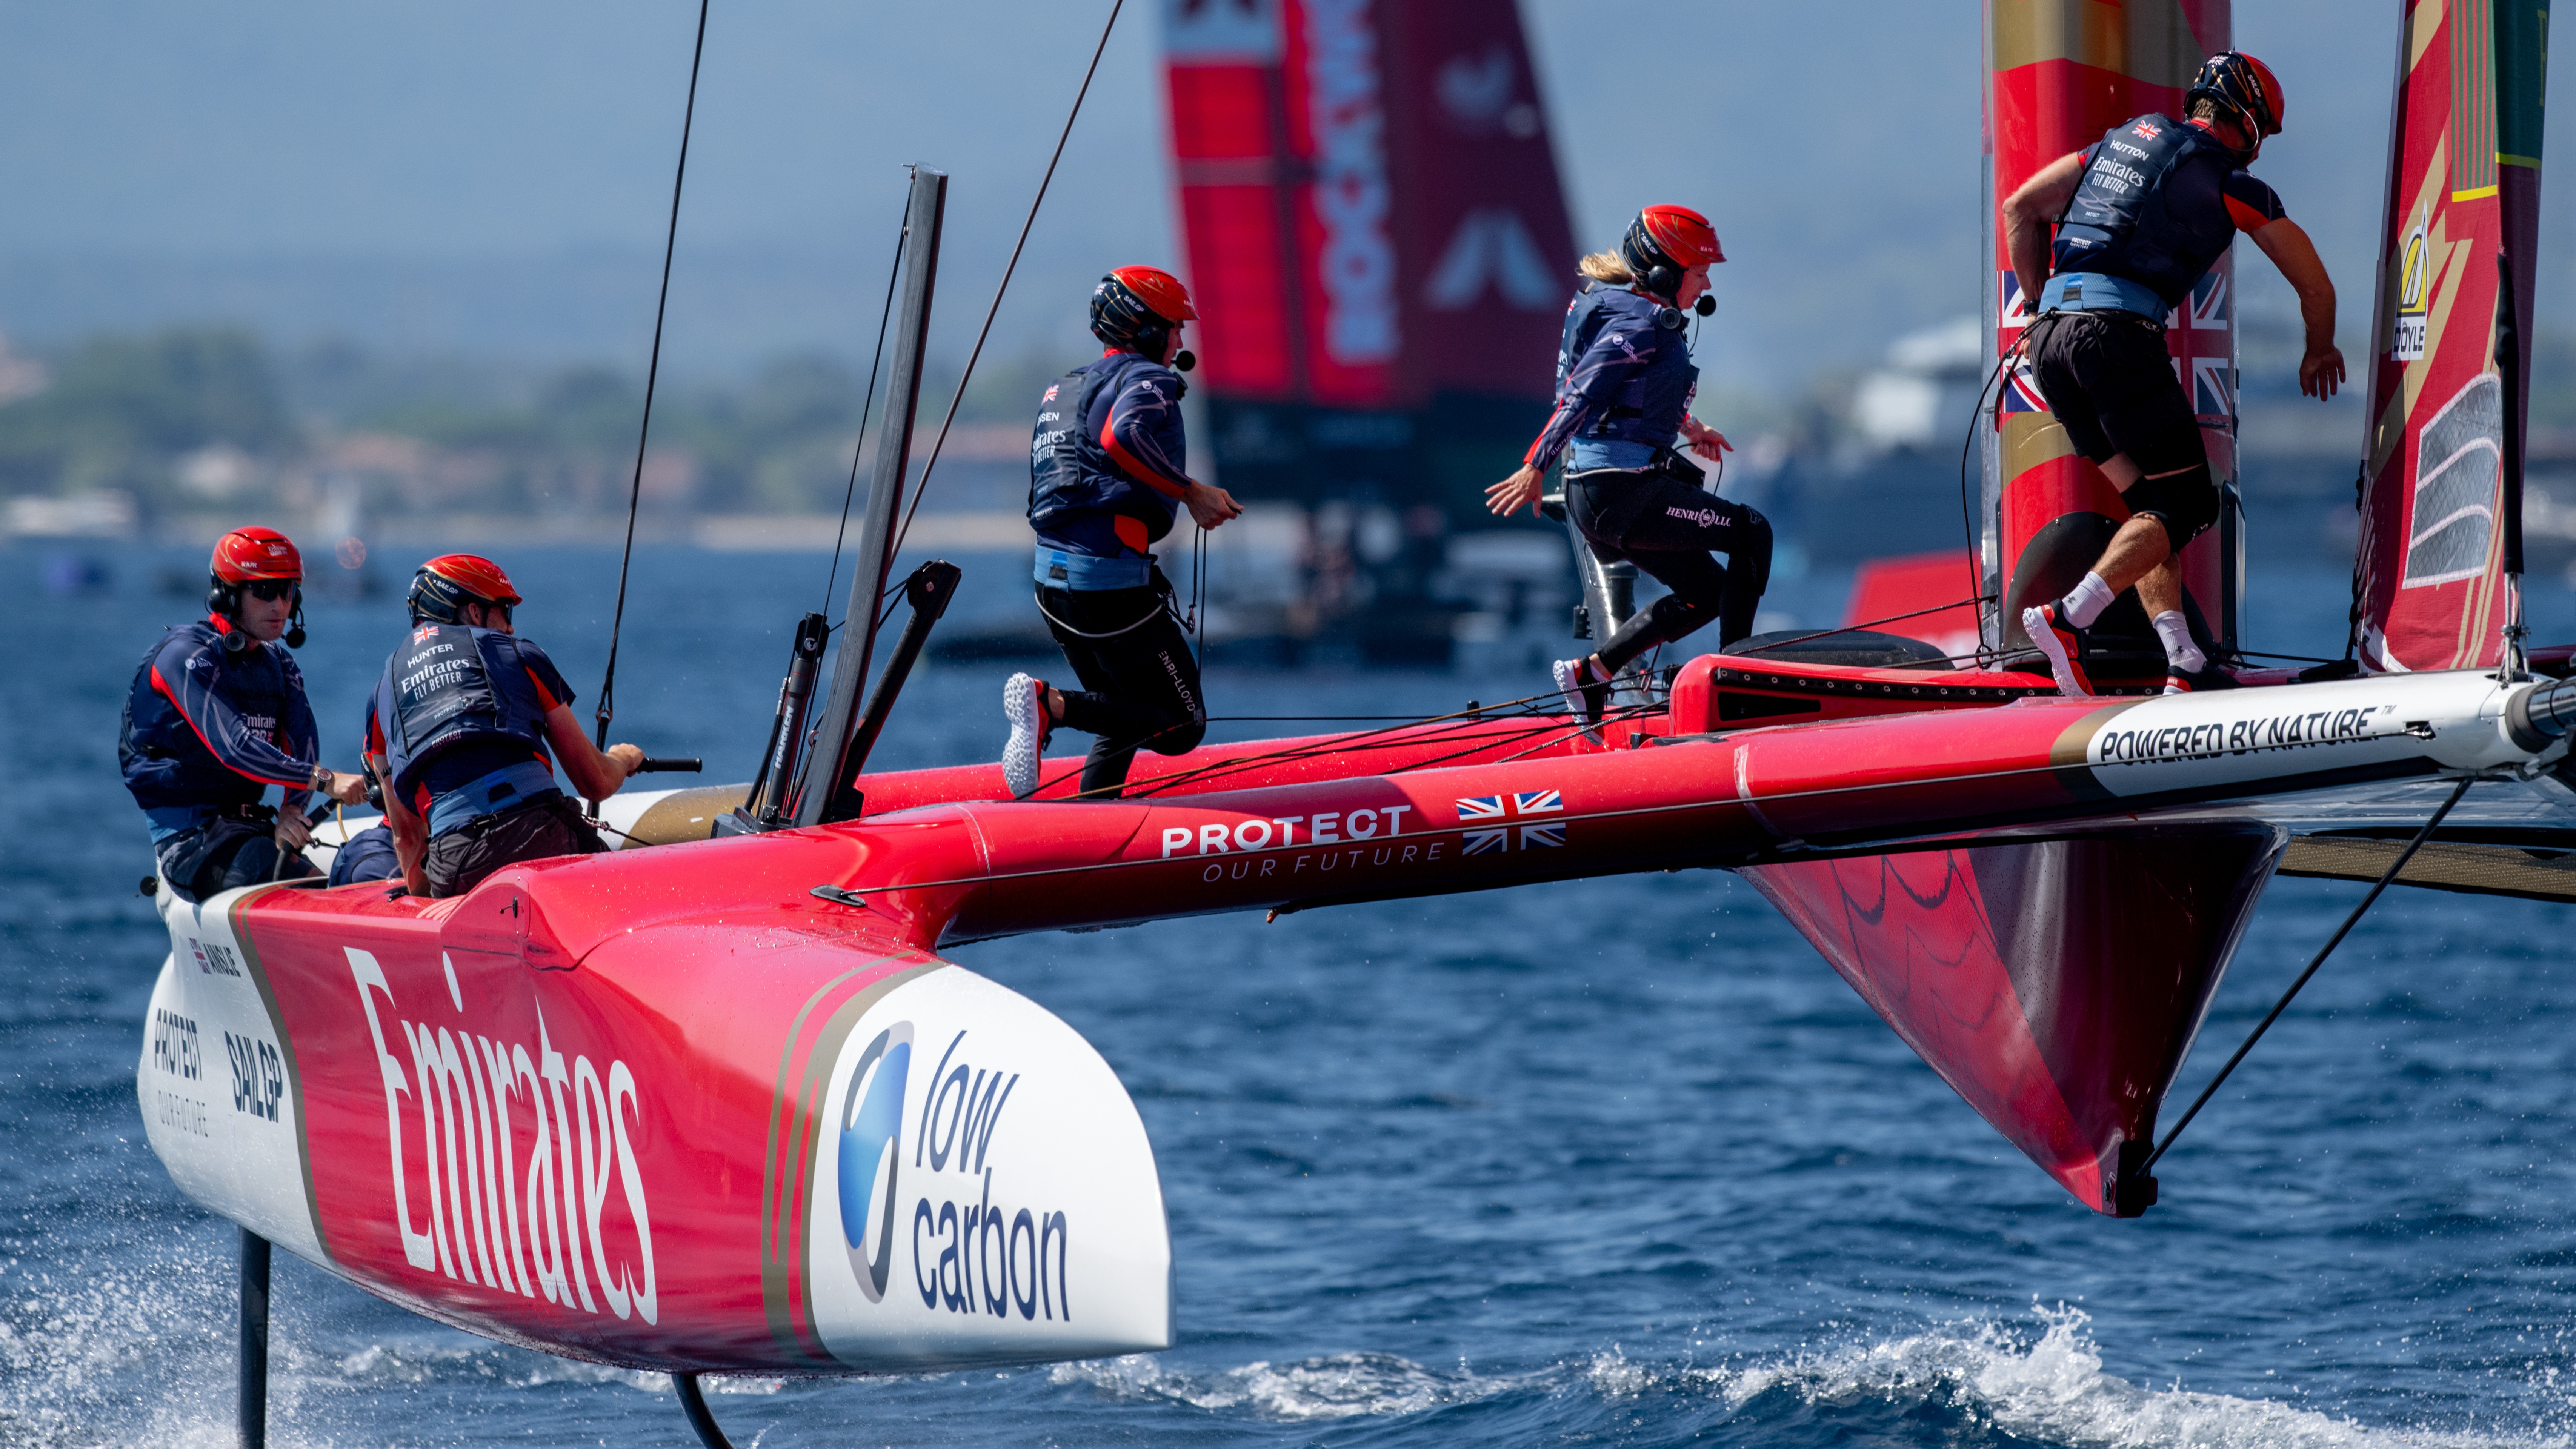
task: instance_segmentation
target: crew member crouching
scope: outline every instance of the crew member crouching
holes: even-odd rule
[[[1036,533],[1035,590],[1038,607],[1084,689],[1066,693],[1022,672],[1007,681],[1003,703],[1011,732],[1004,751],[1005,780],[1014,798],[1035,792],[1043,747],[1057,724],[1098,736],[1080,775],[1083,798],[1117,799],[1138,747],[1174,756],[1194,749],[1204,735],[1206,713],[1196,663],[1171,608],[1171,586],[1148,549],[1170,531],[1183,505],[1201,529],[1213,529],[1243,511],[1224,490],[1188,478],[1180,400],[1186,388],[1170,364],[1192,365],[1181,346],[1183,324],[1197,315],[1180,280],[1156,268],[1127,265],[1102,278],[1091,297],[1091,330],[1107,346],[1102,356],[1052,383],[1042,397],[1033,436],[1029,518]]]
[[[390,658],[368,709],[366,760],[380,782],[404,879],[412,893],[440,897],[463,894],[503,866],[532,859],[603,851],[606,846],[575,803],[557,787],[549,743],[582,796],[596,801],[614,793],[645,759],[639,747],[621,742],[601,752],[586,736],[571,709],[574,693],[541,647],[513,633],[513,611],[522,601],[499,566],[477,555],[453,554],[431,559],[417,570],[407,600],[414,628]]]
[[[272,529],[255,527],[233,530],[217,541],[209,564],[208,618],[170,629],[142,659],[123,709],[118,754],[124,781],[148,819],[161,881],[184,899],[196,901],[238,886],[315,874],[301,853],[311,834],[302,806],[313,791],[350,804],[365,798],[365,777],[320,766],[317,731],[299,670],[287,646],[302,644],[300,555],[290,541]],[[282,787],[281,803],[273,809],[260,803],[268,785]]]
[[[1770,571],[1773,537],[1764,515],[1706,491],[1701,470],[1672,448],[1678,434],[1701,456],[1715,460],[1731,445],[1688,413],[1698,377],[1683,331],[1684,313],[1707,292],[1710,265],[1724,261],[1718,238],[1702,214],[1680,206],[1649,206],[1632,223],[1617,254],[1599,253],[1582,259],[1586,282],[1569,307],[1561,336],[1554,412],[1517,472],[1487,490],[1489,509],[1500,516],[1539,503],[1545,470],[1563,455],[1566,510],[1599,559],[1633,563],[1665,584],[1671,593],[1622,623],[1594,655],[1555,665],[1556,682],[1578,715],[1597,721],[1606,709],[1613,679],[1638,656],[1717,621],[1721,647],[1749,635]]]

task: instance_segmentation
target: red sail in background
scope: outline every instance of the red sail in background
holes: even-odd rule
[[[2505,426],[2523,427],[2525,417],[2506,418],[2495,355],[2499,250],[2512,257],[2524,377],[2528,377],[2539,182],[2545,0],[2403,0],[2391,154],[2371,358],[2362,524],[2355,574],[2355,647],[2367,669],[2412,670],[2484,666],[2499,662],[2504,608],[2501,460]]]
[[[2205,55],[2230,45],[2230,0],[1987,0],[1986,128],[1991,190],[1987,219],[1997,355],[2012,347],[2029,320],[2009,256],[1999,210],[2002,201],[2045,164],[2100,139],[2109,128],[2145,112],[2181,116],[2185,92]],[[1989,579],[2004,595],[1998,637],[2010,647],[2027,646],[2018,624],[2020,608],[2056,597],[2077,582],[2129,512],[2100,470],[2073,453],[2062,426],[2047,412],[2026,364],[2006,379],[2001,426],[1988,435]],[[2218,643],[2233,644],[2239,580],[2234,575],[2241,516],[2232,493],[2237,475],[2234,423],[2235,347],[2232,260],[2222,258],[2198,284],[2188,305],[2169,315],[2166,335],[2175,366],[2198,414],[2214,475],[2228,491],[2220,523],[2192,543],[2182,555],[2186,596]],[[2138,672],[2162,677],[2162,655],[2137,605],[2124,596],[2098,632],[2133,637],[2142,654]]]
[[[1472,482],[1523,445],[1545,415],[1559,318],[1574,285],[1574,249],[1516,8],[1471,0],[1166,0],[1164,15],[1172,143],[1190,283],[1198,300],[1216,457],[1230,488],[1258,493],[1335,497],[1353,487],[1439,501],[1438,486]],[[1467,458],[1452,468],[1464,428]]]

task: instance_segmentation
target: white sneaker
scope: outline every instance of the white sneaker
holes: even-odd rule
[[[1002,760],[1007,788],[1015,799],[1027,798],[1038,788],[1040,761],[1053,726],[1044,702],[1046,684],[1023,672],[1011,675],[1004,687],[1003,706],[1010,729]]]
[[[1555,683],[1563,693],[1569,713],[1588,725],[1599,723],[1608,706],[1610,677],[1595,672],[1588,658],[1555,661],[1553,669]]]

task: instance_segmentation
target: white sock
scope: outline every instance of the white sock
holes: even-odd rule
[[[2178,671],[2196,673],[2207,669],[2208,660],[2191,638],[2185,616],[2178,611],[2169,610],[2154,616],[2152,624],[2164,647],[2169,661]]]
[[[2069,621],[2079,628],[2089,628],[2114,599],[2114,594],[2097,573],[2089,572],[2065,597],[2063,601]]]

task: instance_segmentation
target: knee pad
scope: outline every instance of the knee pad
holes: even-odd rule
[[[2210,467],[2204,461],[2183,472],[2141,479],[2122,496],[2133,517],[2154,517],[2166,530],[2171,550],[2178,554],[2187,543],[2218,520],[2219,497]]]

